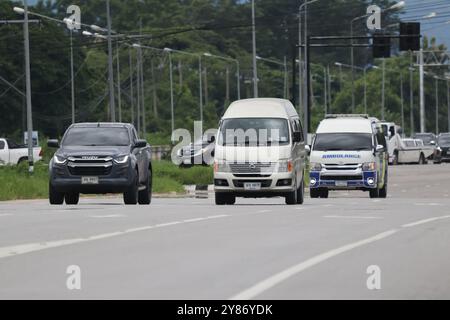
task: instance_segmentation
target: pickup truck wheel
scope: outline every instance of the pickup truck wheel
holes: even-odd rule
[[[132,184],[123,194],[124,203],[127,205],[136,205],[138,201],[138,191],[139,193],[138,186],[138,173],[139,172],[135,171],[134,180]]]
[[[215,195],[215,204],[218,205],[225,205],[227,203],[226,194],[218,192],[216,192]]]
[[[51,184],[50,182],[49,184],[49,203],[52,205],[62,205],[64,201],[64,193],[58,192],[56,190]]]
[[[379,189],[377,188],[373,189],[370,189],[369,194],[371,199],[372,198],[378,198],[379,196]]]
[[[19,165],[24,162],[27,162],[28,161],[28,157],[23,157],[19,159],[17,164]]]
[[[64,197],[67,205],[77,205],[79,201],[79,193],[66,193]]]
[[[151,181],[152,181],[151,173],[150,170],[147,179],[145,183],[145,189],[141,190],[138,195],[138,200],[139,204],[145,205],[149,205],[151,203],[152,189],[152,185]]]
[[[234,205],[236,201],[236,197],[233,195],[227,195],[226,200],[226,204],[229,205]]]

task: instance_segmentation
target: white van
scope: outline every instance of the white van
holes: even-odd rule
[[[243,197],[250,198],[284,196],[287,204],[303,204],[304,190],[304,176],[306,153],[302,127],[297,112],[289,100],[264,98],[237,100],[229,106],[220,122],[215,148],[214,171],[215,199],[217,205],[234,204],[236,197]]]
[[[370,118],[366,115],[328,115],[318,126],[311,150],[310,159],[310,197],[315,198],[327,198],[330,190],[356,190],[369,191],[371,198],[385,198],[387,194],[387,161],[388,157],[385,137],[378,120],[374,118]]]

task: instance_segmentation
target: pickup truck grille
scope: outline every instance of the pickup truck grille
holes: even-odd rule
[[[266,188],[271,186],[272,180],[233,180],[233,182],[234,186],[239,188],[243,188],[245,183],[248,182],[252,182],[261,183],[261,187]]]
[[[344,180],[363,180],[363,179],[362,175],[321,175],[320,179],[323,180]]]
[[[78,176],[102,176],[111,174],[112,164],[112,157],[69,157],[68,167],[70,174]]]

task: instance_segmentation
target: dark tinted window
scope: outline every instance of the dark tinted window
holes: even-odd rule
[[[63,146],[126,146],[130,145],[130,138],[127,129],[118,127],[114,128],[96,127],[77,127],[69,130],[64,139],[62,143]]]
[[[368,150],[372,150],[372,134],[356,133],[323,133],[321,134],[317,134],[314,143],[313,150],[318,151],[351,151]]]
[[[6,139],[8,144],[9,149],[17,149],[23,147],[12,140],[8,139]]]
[[[3,150],[5,147],[5,142],[4,141],[0,141],[0,150]]]
[[[445,135],[447,136],[443,136],[439,137],[438,144],[441,145],[450,145],[450,134],[449,136]]]
[[[235,118],[233,119],[227,119],[223,120],[220,131],[221,133],[218,141],[219,145],[264,145],[274,143],[281,144],[290,144],[288,122],[286,119],[270,118]]]
[[[427,134],[417,134],[412,138],[417,139],[421,139],[424,143],[425,145],[429,145],[431,141],[435,140],[435,137],[433,135]]]

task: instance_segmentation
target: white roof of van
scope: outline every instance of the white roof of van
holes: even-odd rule
[[[317,129],[316,133],[347,133],[351,132],[358,133],[372,133],[372,127],[371,120],[357,117],[353,118],[337,118],[325,119],[321,121]]]
[[[269,117],[282,118],[296,117],[298,115],[293,105],[289,100],[272,98],[256,98],[252,99],[245,99],[236,101],[231,104],[226,111],[222,119],[233,118],[254,118],[258,117],[265,118]]]

